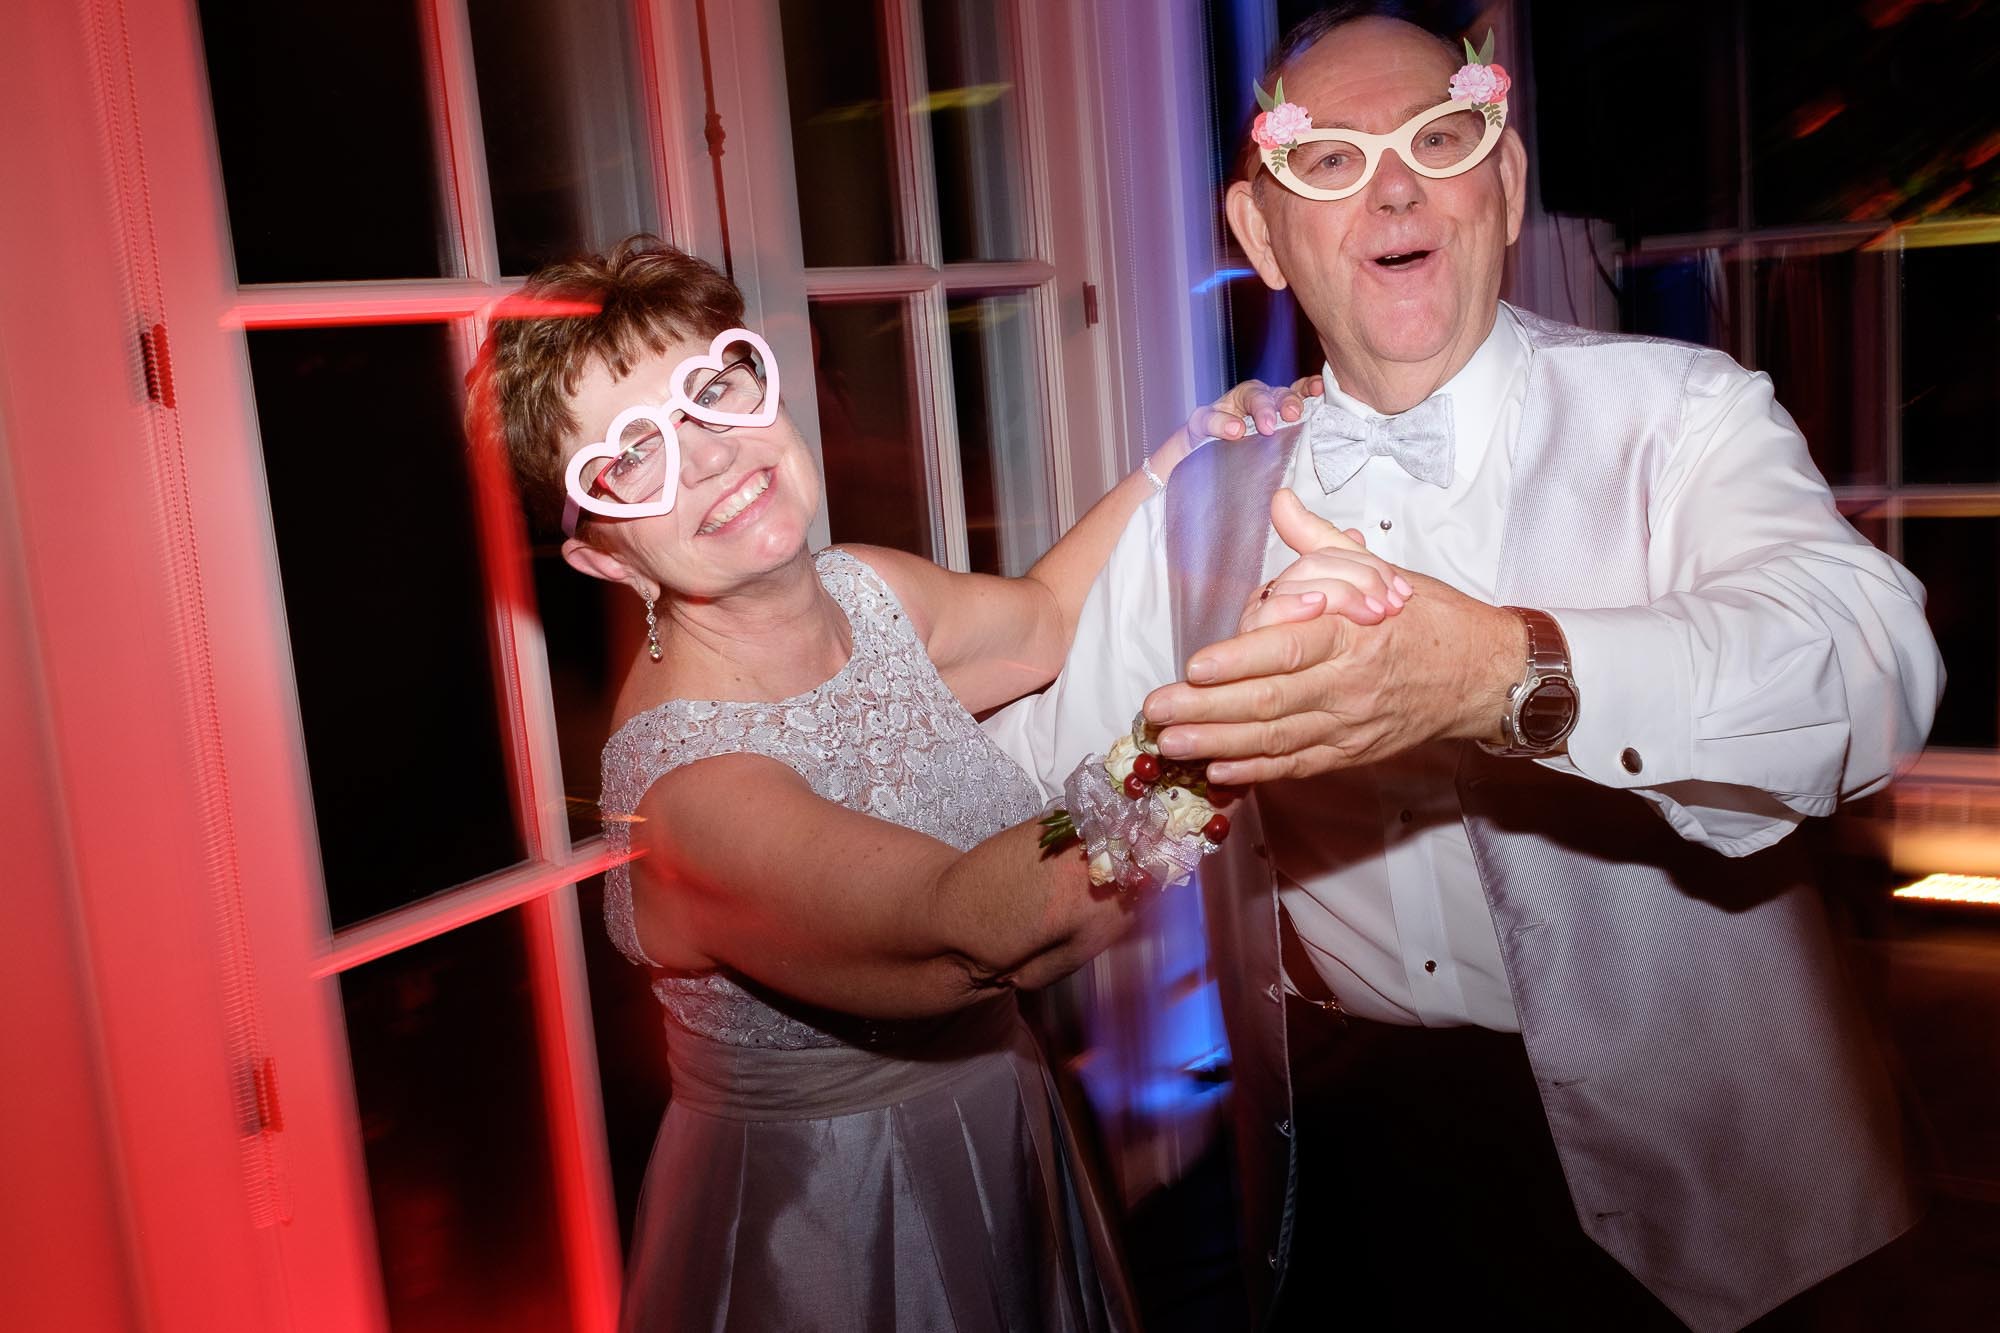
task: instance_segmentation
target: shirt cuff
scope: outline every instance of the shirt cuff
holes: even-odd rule
[[[1693,720],[1693,667],[1682,626],[1667,614],[1643,607],[1579,610],[1546,609],[1561,627],[1567,645],[1578,698],[1578,721],[1568,740],[1566,756],[1542,762],[1612,789],[1649,788],[1692,777]]]

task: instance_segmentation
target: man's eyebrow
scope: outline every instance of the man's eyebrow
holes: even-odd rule
[[[1399,113],[1396,123],[1399,126],[1418,114],[1452,99],[1447,97],[1438,101],[1425,100],[1411,105]],[[1322,124],[1315,122],[1314,129],[1342,129],[1362,131],[1361,127],[1351,122],[1343,121],[1333,121]]]

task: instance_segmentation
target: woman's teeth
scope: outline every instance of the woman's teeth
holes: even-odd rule
[[[698,535],[709,535],[719,530],[738,515],[765,492],[770,482],[768,471],[760,471],[752,476],[745,484],[713,510],[698,529]]]

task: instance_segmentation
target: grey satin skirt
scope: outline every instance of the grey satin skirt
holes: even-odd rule
[[[727,1046],[672,1027],[668,1049],[674,1091],[645,1178],[628,1268],[621,1327],[653,1333],[756,1330],[1063,1331],[1106,1333],[1133,1328],[1130,1305],[1100,1204],[1089,1188],[1049,1070],[1010,998],[952,1024],[948,1037],[911,1057],[849,1047],[781,1051]]]

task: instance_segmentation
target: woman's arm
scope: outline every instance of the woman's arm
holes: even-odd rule
[[[1128,905],[1108,888],[1091,886],[1083,856],[1075,846],[1045,857],[1038,848],[1039,827],[1030,822],[998,833],[964,854],[940,841],[823,800],[790,768],[760,756],[730,755],[693,763],[662,778],[641,803],[633,840],[646,854],[632,866],[642,941],[649,955],[689,966],[722,965],[807,1003],[865,1016],[899,1018],[947,1012],[1007,987],[1045,985],[1070,972],[1121,934],[1132,916]]]
[[[1046,685],[1062,666],[1088,589],[1131,517],[1156,488],[1143,469],[1132,472],[1085,513],[1020,579],[953,573],[919,557],[880,548],[855,548],[896,590],[945,681],[968,709],[979,713]],[[1317,375],[1288,388],[1247,380],[1211,405],[1201,408],[1147,459],[1147,466],[1163,481],[1200,440],[1241,438],[1244,415],[1253,417],[1260,432],[1268,434],[1302,412],[1302,395],[1320,392]]]

